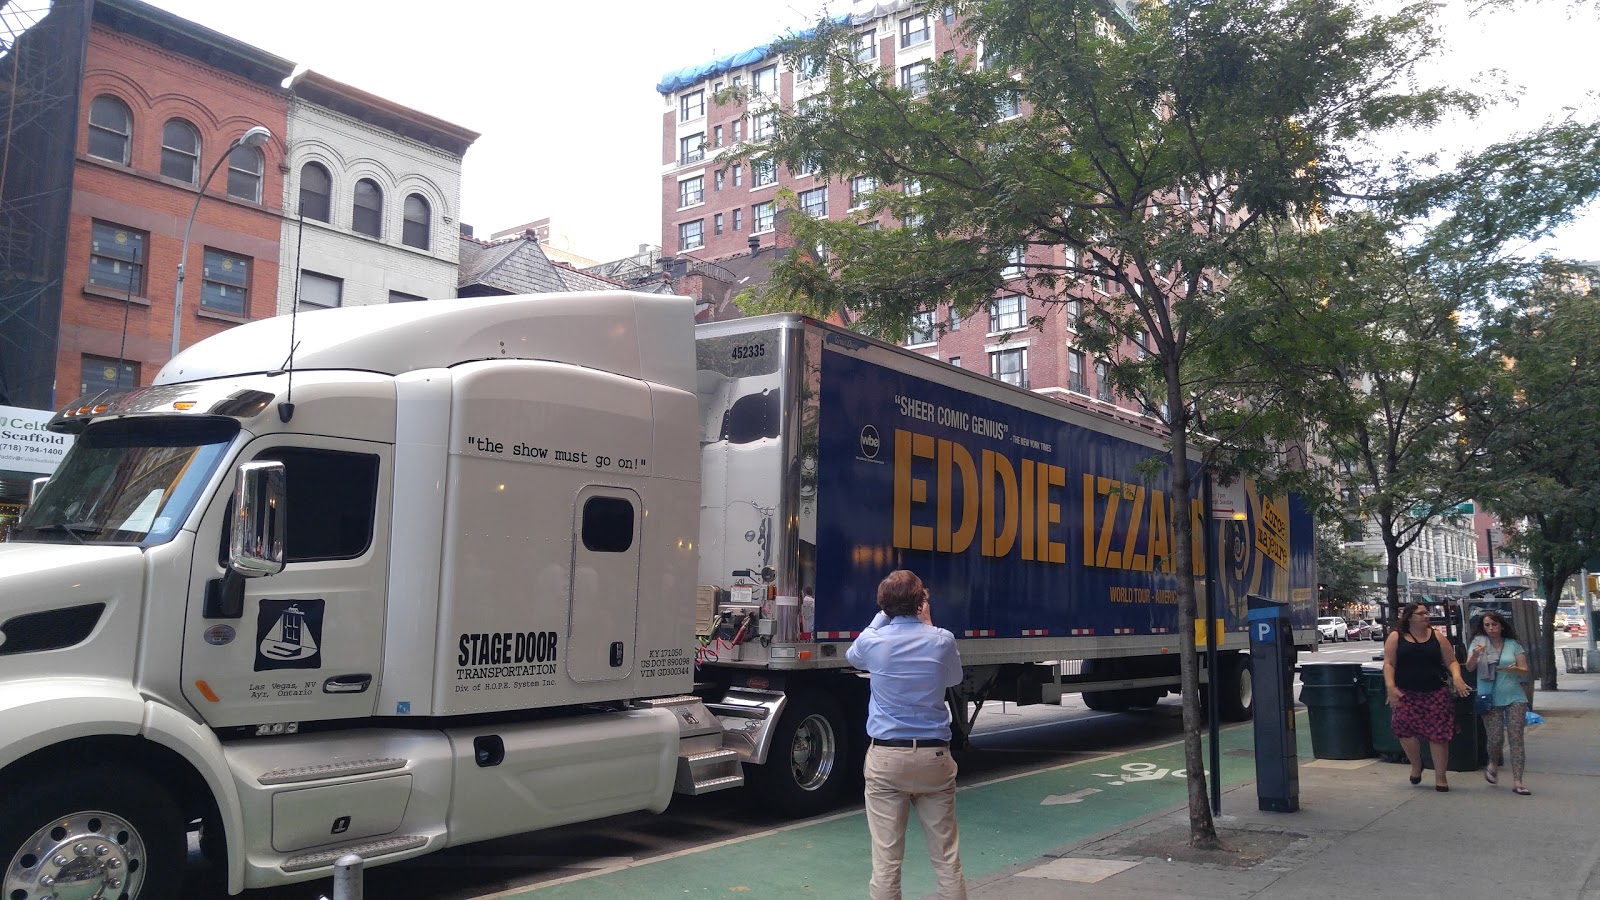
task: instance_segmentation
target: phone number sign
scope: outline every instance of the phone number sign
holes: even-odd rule
[[[53,473],[74,441],[71,436],[49,432],[45,427],[54,414],[50,411],[4,406],[0,406],[0,470],[48,475]]]

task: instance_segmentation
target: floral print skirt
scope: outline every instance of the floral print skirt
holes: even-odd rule
[[[1400,689],[1401,699],[1392,711],[1392,729],[1396,738],[1418,738],[1432,742],[1448,742],[1456,735],[1454,704],[1446,687],[1442,686],[1432,691],[1413,691]]]

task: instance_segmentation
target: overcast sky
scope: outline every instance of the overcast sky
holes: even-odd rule
[[[579,254],[606,261],[660,241],[661,126],[664,103],[654,88],[664,73],[758,45],[790,28],[805,27],[823,5],[819,0],[751,0],[702,7],[642,0],[613,0],[599,4],[537,0],[459,0],[439,6],[372,0],[278,0],[270,5],[212,0],[152,0],[156,5],[341,81],[483,134],[465,156],[461,218],[482,236],[546,216]],[[1440,71],[1452,82],[1465,82],[1483,68],[1500,67],[1511,81],[1527,88],[1520,105],[1432,139],[1444,149],[1525,130],[1571,106],[1595,110],[1593,60],[1600,47],[1600,18],[1590,4],[1572,7],[1564,0],[1522,2],[1515,14],[1500,13],[1484,22],[1461,22],[1451,29],[1454,50]],[[1592,212],[1545,246],[1563,256],[1600,260],[1600,213]],[[1452,20],[1468,5],[1452,0]],[[831,9],[847,9],[849,0],[834,0]]]

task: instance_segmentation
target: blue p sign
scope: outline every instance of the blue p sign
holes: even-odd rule
[[[1272,621],[1268,620],[1260,620],[1255,623],[1254,628],[1255,632],[1254,639],[1257,643],[1269,644],[1274,642],[1274,625]]]

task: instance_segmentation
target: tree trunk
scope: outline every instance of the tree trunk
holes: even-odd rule
[[[1170,509],[1176,571],[1178,575],[1181,692],[1182,696],[1182,716],[1191,848],[1212,850],[1220,847],[1209,802],[1202,745],[1203,718],[1201,714],[1198,675],[1198,659],[1194,647],[1197,618],[1197,601],[1193,554],[1195,537],[1191,523],[1191,486],[1187,456],[1187,419],[1180,398],[1174,397],[1168,406],[1173,412],[1171,439],[1171,473],[1173,502]],[[1208,527],[1210,510],[1203,510],[1202,527]],[[1207,559],[1208,566],[1215,566],[1215,561]]]
[[[1540,618],[1540,628],[1544,638],[1539,652],[1542,662],[1544,674],[1540,683],[1540,689],[1546,691],[1557,691],[1557,676],[1556,657],[1554,645],[1554,619],[1559,606],[1561,589],[1575,571],[1546,574],[1541,573],[1540,586],[1545,598],[1545,603]]]

